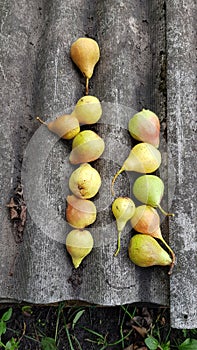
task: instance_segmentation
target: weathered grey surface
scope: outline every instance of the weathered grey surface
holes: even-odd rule
[[[171,322],[173,327],[186,328],[192,328],[197,327],[197,263],[196,204],[196,97],[196,57],[195,53],[196,47],[196,5],[195,1],[182,1],[174,0],[167,2],[167,35],[168,67],[167,86],[168,96],[167,100],[168,140],[168,149],[172,154],[175,170],[176,168],[176,187],[173,199],[173,210],[175,213],[175,218],[170,221],[169,231],[171,244],[176,251],[177,255],[177,264],[171,279],[170,288],[171,310]],[[170,166],[168,177],[170,187],[171,177]]]
[[[48,303],[62,300],[79,299],[106,305],[137,302],[150,302],[169,306],[169,277],[166,269],[158,267],[147,269],[140,269],[129,262],[127,255],[127,246],[130,236],[130,226],[124,231],[120,256],[116,259],[112,256],[116,246],[116,227],[110,208],[113,199],[110,193],[110,182],[113,175],[128,154],[133,143],[127,131],[127,124],[134,111],[143,108],[152,109],[159,114],[161,123],[161,146],[163,161],[159,173],[167,185],[166,112],[166,88],[165,84],[166,70],[166,10],[164,1],[98,1],[80,0],[36,1],[20,0],[20,6],[10,0],[3,2],[1,9],[2,24],[1,29],[2,53],[1,69],[3,86],[2,93],[3,106],[1,120],[0,158],[1,166],[1,217],[0,262],[1,266],[0,287],[0,296],[2,300],[24,300],[37,303]],[[97,96],[103,102],[103,116],[98,125],[90,128],[99,132],[106,142],[105,154],[93,164],[99,171],[103,180],[101,190],[95,200],[98,210],[98,219],[90,229],[95,239],[95,248],[78,270],[74,270],[64,247],[65,235],[70,230],[64,219],[65,197],[68,192],[68,177],[73,170],[68,161],[71,144],[58,139],[35,121],[34,116],[39,115],[46,120],[48,115],[52,118],[70,110],[85,91],[84,80],[70,59],[69,52],[72,42],[78,38],[86,35],[94,38],[98,41],[101,51],[101,58],[90,84],[90,94]],[[6,206],[21,176],[21,165],[26,200],[29,212],[23,243],[16,245]],[[173,62],[177,63],[177,59],[173,57],[173,47],[176,43],[172,26],[174,19],[170,0],[167,8],[168,48],[169,52],[168,99],[169,146],[176,166],[177,154],[174,144],[175,131],[173,119],[176,110],[170,100],[176,98],[176,78]],[[176,308],[177,299],[176,294],[182,281],[177,274],[185,268],[184,261],[180,260],[177,265],[171,285],[172,295],[171,299],[173,322],[174,327],[183,326],[180,316],[180,307]],[[124,174],[116,181],[116,194],[130,195],[130,183],[135,177]],[[171,242],[177,252],[175,237],[179,235],[178,217],[170,224]],[[177,191],[174,200],[174,209],[178,211],[183,192]],[[164,236],[168,238],[168,227],[166,219],[162,226]],[[185,305],[186,301],[183,293],[179,298],[179,305]],[[186,246],[179,246],[178,258],[182,256]],[[195,326],[195,320],[191,314],[190,323],[184,325]],[[184,129],[179,126],[182,139],[185,139]],[[180,85],[180,96],[186,97],[186,90],[182,96],[182,90]],[[190,300],[192,291],[187,289]],[[185,76],[182,85],[187,86]],[[14,276],[8,276],[11,268]],[[188,178],[194,173],[188,172]],[[192,188],[187,185],[184,190]]]

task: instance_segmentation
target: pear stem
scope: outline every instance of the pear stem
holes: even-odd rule
[[[157,206],[160,210],[165,216],[174,216],[174,214],[172,213],[167,213],[160,205],[159,203]]]
[[[111,187],[111,192],[114,197],[115,195],[114,188],[114,184],[118,176],[125,170],[123,166],[114,176],[112,180]]]
[[[168,273],[170,276],[171,274],[175,264],[176,256],[175,258],[175,253],[173,251],[163,238],[164,237],[160,238],[160,239],[170,252],[172,257],[172,261],[170,269]]]
[[[42,124],[47,126],[47,123],[43,121],[40,117],[36,117],[36,121],[37,120]]]
[[[121,235],[121,231],[118,231],[117,247],[117,249],[115,253],[114,254],[115,258],[117,256],[120,251],[121,244],[120,239]]]
[[[85,92],[86,90],[86,95],[90,94],[89,93],[89,78],[86,77],[86,88]]]

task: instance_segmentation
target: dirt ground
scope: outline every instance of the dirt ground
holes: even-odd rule
[[[174,349],[178,349],[178,345],[182,343],[187,338],[192,338],[197,339],[197,334],[196,330],[181,330],[171,329],[170,322],[169,309],[160,307],[156,308],[144,306],[140,306],[128,305],[116,307],[79,306],[65,307],[65,303],[61,303],[57,306],[30,306],[25,304],[11,305],[12,309],[12,315],[10,319],[7,323],[7,328],[5,334],[1,337],[4,344],[13,337],[19,344],[17,349],[26,350],[53,350],[57,349],[64,350],[97,350],[112,349],[117,350],[121,349],[128,350],[146,350],[150,349],[145,345],[145,340],[149,335],[157,339],[159,346],[154,348],[163,350]],[[1,304],[0,318],[9,307]]]

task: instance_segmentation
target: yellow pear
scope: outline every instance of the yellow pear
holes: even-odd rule
[[[94,68],[100,57],[100,50],[98,45],[96,41],[90,38],[79,38],[72,44],[70,52],[71,57],[73,61],[81,71],[85,77],[86,79],[86,94],[88,94],[88,89],[89,79],[92,77]]]
[[[153,145],[143,142],[134,146],[131,150],[129,155],[122,165],[121,169],[117,172],[113,178],[112,183],[112,194],[114,194],[114,189],[113,191],[114,184],[118,176],[124,171],[132,171],[142,173],[151,173],[158,169],[161,163],[161,155],[160,151],[156,149]]]
[[[87,95],[89,96],[84,96],[78,100],[73,112],[72,111],[72,115],[76,117],[78,120],[80,124],[93,124],[97,122],[100,118],[102,114],[102,109],[100,101],[94,96]]]
[[[68,140],[73,138],[80,132],[80,128],[78,119],[74,116],[65,114],[56,118],[55,120],[51,121],[48,123],[44,122],[43,120],[38,117],[36,119],[42,124],[46,125],[50,131],[51,131],[56,134],[60,137]]]
[[[120,250],[120,239],[121,233],[123,230],[128,220],[130,220],[134,214],[135,210],[135,205],[133,201],[130,198],[126,197],[117,197],[112,204],[112,211],[116,219],[117,228],[118,232],[117,249],[114,255],[115,256],[117,256]]]
[[[86,230],[78,230],[76,229],[69,232],[66,238],[66,248],[69,254],[71,255],[73,264],[75,268],[78,268],[82,261],[91,251],[93,247],[93,238],[90,232]]]
[[[73,171],[69,179],[69,187],[73,194],[79,198],[84,199],[88,199],[94,197],[97,193],[98,192],[101,185],[101,179],[100,175],[97,170],[87,163],[82,163],[77,169]]]
[[[94,132],[91,130],[84,130],[77,134],[72,143],[72,151],[71,151],[69,159],[72,164],[76,164],[88,162],[91,162],[99,158],[102,154],[104,152],[105,144],[102,138]]]

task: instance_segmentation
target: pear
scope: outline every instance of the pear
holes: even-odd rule
[[[133,201],[130,198],[126,197],[119,197],[115,199],[112,205],[112,211],[116,219],[116,221],[118,232],[117,249],[114,255],[115,256],[117,256],[120,250],[120,239],[121,233],[123,230],[127,222],[131,219],[134,214],[135,210],[135,205]]]
[[[38,117],[36,119],[41,123],[47,126],[49,130],[56,134],[60,137],[68,140],[73,138],[80,132],[80,128],[78,119],[74,116],[65,114],[56,118],[55,120],[49,122],[48,124]]]
[[[96,41],[90,38],[79,38],[72,44],[70,52],[71,57],[73,61],[81,71],[84,76],[85,76],[86,80],[86,94],[88,94],[88,88],[89,80],[92,76],[93,74],[94,68],[100,57],[100,50],[98,45]]]
[[[164,184],[162,180],[157,176],[153,175],[143,175],[136,179],[133,186],[133,193],[136,198],[143,203],[144,203],[156,208],[159,208],[162,213],[167,216],[172,216],[175,214],[169,213],[167,213],[160,205],[160,203],[164,193]]]
[[[90,130],[85,130],[83,131],[82,131],[78,134],[76,136],[73,140],[72,146],[72,150],[69,159],[72,164],[76,164],[88,162],[91,162],[99,158],[102,154],[104,150],[105,146],[104,142],[100,136],[99,136],[94,132]]]
[[[168,253],[164,250],[154,238],[150,236],[142,234],[136,234],[131,238],[128,249],[129,257],[132,262],[141,267],[147,267],[155,265],[167,266],[172,264],[172,260]]]
[[[160,124],[159,119],[156,114],[149,110],[143,109],[143,110],[136,114],[130,119],[128,127],[129,131],[131,135],[134,139],[152,144],[154,147],[158,148],[159,146],[160,128]]]
[[[73,264],[75,268],[78,268],[82,261],[91,251],[93,247],[93,238],[91,234],[88,230],[80,230],[76,229],[69,232],[66,238],[66,248],[69,254],[71,255]]]
[[[69,187],[73,194],[79,198],[86,199],[88,199],[94,197],[97,193],[98,192],[101,185],[101,179],[100,175],[97,170],[87,163],[83,163],[75,170],[74,170],[69,179]]]
[[[75,195],[70,195],[68,196],[67,197],[67,202],[68,204],[66,210],[66,219],[70,225],[76,228],[80,228],[82,229],[91,224],[96,220],[96,216],[97,210],[96,212],[96,207],[92,201],[84,199],[80,199],[74,196]]]
[[[153,207],[145,205],[141,205],[141,206],[136,207],[135,212],[130,221],[132,226],[136,231],[144,234],[149,235],[155,238],[160,239],[170,252],[172,257],[172,261],[171,268],[169,272],[170,275],[171,273],[175,263],[175,255],[173,251],[169,245],[166,242],[163,237],[161,233],[160,224],[160,218],[157,212]]]
[[[157,230],[160,225],[160,218],[156,210],[152,207],[148,205],[141,205],[137,207],[136,208],[134,214],[131,219],[130,222],[131,222],[131,226],[138,232],[151,234],[153,232]]]
[[[100,101],[94,96],[87,95],[79,99],[71,115],[76,117],[78,120],[80,124],[93,124],[97,122],[101,117],[102,113],[102,109]]]
[[[146,143],[139,143],[132,148],[128,157],[123,164],[121,168],[115,175],[113,178],[112,183],[112,194],[114,194],[113,187],[116,180],[119,175],[120,174],[124,171],[133,171],[141,173],[151,173],[158,169],[161,163],[161,153],[155,147],[150,144]]]

